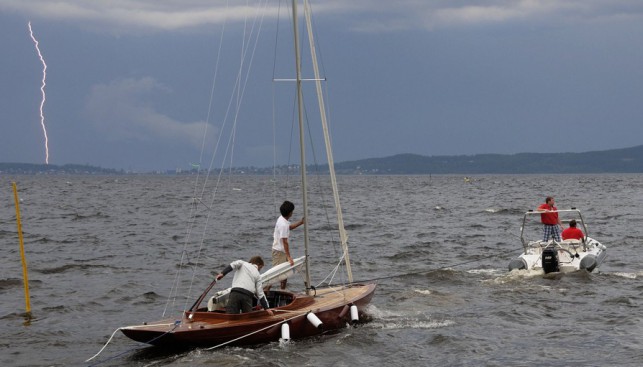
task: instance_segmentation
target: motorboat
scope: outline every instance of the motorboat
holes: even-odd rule
[[[573,219],[581,226],[584,234],[583,239],[568,239],[559,241],[555,239],[544,240],[542,233],[542,224],[540,220],[542,212],[531,210],[527,211],[523,217],[520,239],[523,247],[523,253],[510,261],[508,267],[509,271],[518,270],[525,270],[542,271],[546,274],[555,272],[566,273],[581,270],[591,272],[598,268],[606,257],[606,246],[588,235],[588,230],[580,210],[574,208],[562,210],[557,210],[561,219],[561,223],[568,223]]]

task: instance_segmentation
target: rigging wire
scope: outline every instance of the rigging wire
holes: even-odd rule
[[[205,149],[207,137],[207,133],[212,111],[216,84],[222,52],[222,48],[227,22],[227,18],[225,18],[222,24],[219,41],[219,45],[216,58],[208,107],[206,115],[206,120],[204,125],[203,138],[201,144],[200,154],[197,168],[197,172],[195,181],[193,199],[190,209],[188,224],[186,230],[186,237],[181,255],[180,264],[178,268],[165,305],[162,316],[164,317],[172,298],[172,307],[174,307],[174,301],[178,294],[178,288],[180,276],[180,272],[183,264],[184,256],[187,252],[187,247],[192,229],[194,224],[193,220],[197,206],[197,200],[201,201],[201,197],[197,196],[199,179],[200,178],[203,156]],[[229,7],[229,0],[226,3],[226,14]]]
[[[235,86],[236,94],[234,90],[229,101],[228,108],[226,115],[227,116],[235,99],[239,101],[243,99],[248,81],[254,57],[256,51],[267,6],[267,0],[262,5],[258,3],[255,13],[251,28],[247,36],[248,40],[247,44],[243,49],[243,55],[236,78]],[[228,154],[231,150],[231,146],[233,143],[234,131],[236,131],[241,103],[237,103],[234,111],[230,137],[228,140],[221,167],[218,171],[216,184],[213,190],[210,208],[213,206],[225,166]],[[207,232],[209,221],[213,214],[212,212],[208,212],[203,229],[199,247],[197,254],[197,265],[201,256]],[[196,276],[196,272],[193,272],[188,292],[185,299],[184,309],[186,308],[189,301]],[[212,155],[209,172],[211,172],[214,165],[216,150]],[[248,53],[252,44],[252,52]],[[203,190],[205,192],[206,185],[204,183]],[[235,94],[241,98],[239,99],[235,98]],[[248,63],[243,63],[248,59]],[[244,35],[244,44],[246,38]],[[262,12],[259,11],[263,8]]]
[[[163,315],[166,313],[171,298],[173,307],[177,296],[180,280],[180,273],[184,267],[188,244],[195,227],[199,203],[204,203],[204,199],[217,157],[222,136],[233,114],[231,132],[214,186],[211,190],[210,205],[204,205],[207,210],[204,221],[204,225],[196,258],[194,269],[198,267],[206,237],[209,220],[213,212],[214,203],[228,156],[234,141],[234,133],[236,129],[240,107],[249,77],[253,59],[258,43],[259,35],[267,6],[267,0],[263,0],[257,4],[250,30],[246,32],[248,26],[244,27],[244,39],[242,45],[242,56],[234,85],[224,115],[216,143],[211,155],[211,159],[203,178],[201,178],[202,162],[205,149],[205,142],[207,134],[207,129],[204,134],[194,193],[187,226],[186,237],[176,277],[169,295]],[[225,28],[224,21],[216,64],[207,116],[209,123],[214,97],[214,91],[217,78]],[[186,295],[184,308],[187,307],[196,274],[193,269],[189,288]],[[254,46],[250,52],[251,45]],[[233,107],[235,101],[238,103]]]
[[[272,179],[273,206],[279,213],[279,205],[277,199],[277,174],[276,170],[277,162],[276,124],[277,120],[276,99],[276,83],[274,82],[276,74],[277,56],[277,47],[279,36],[281,13],[281,1],[278,2],[277,17],[277,23],[273,48],[275,51],[273,54],[272,81],[272,123],[273,145],[273,156]]]
[[[279,1],[278,14],[278,19],[275,38],[273,58],[273,131],[273,148],[274,154],[273,169],[275,204],[276,211],[278,214],[280,203],[276,199],[279,189],[276,184],[277,183],[276,162],[276,149],[277,145],[276,138],[276,113],[277,109],[276,94],[276,89],[275,87],[277,79],[276,70],[279,63],[277,58],[278,52],[281,25],[282,1]],[[294,140],[295,140],[297,104],[296,94],[292,94],[292,101],[291,115],[290,119],[291,123],[288,149],[285,168],[285,182],[283,186],[283,194],[279,195],[282,197],[288,197],[291,187],[291,178],[298,173],[291,170]],[[292,12],[286,11],[291,21],[287,23],[292,25]],[[288,7],[283,8],[288,10]]]
[[[171,299],[172,299],[172,307],[174,307],[174,302],[178,294],[180,274],[184,263],[184,257],[187,253],[187,246],[189,243],[191,233],[194,226],[194,219],[197,208],[197,201],[201,201],[202,195],[197,195],[199,185],[200,177],[207,138],[207,129],[210,122],[210,118],[212,111],[216,84],[222,50],[223,41],[227,22],[227,18],[225,18],[222,26],[218,49],[213,76],[209,102],[206,117],[206,123],[204,127],[203,136],[197,169],[197,173],[195,181],[193,198],[190,211],[188,223],[186,230],[186,235],[179,265],[177,269],[176,276],[172,286],[163,313],[164,317]],[[229,0],[226,3],[226,9],[229,9]],[[207,181],[207,175],[205,180]]]

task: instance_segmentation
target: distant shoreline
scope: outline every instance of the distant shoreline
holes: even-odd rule
[[[486,154],[451,156],[424,156],[413,154],[401,154],[387,157],[366,159],[336,163],[334,168],[338,174],[347,175],[415,175],[448,174],[470,175],[481,174],[562,174],[585,173],[643,173],[643,144],[637,147],[580,153],[521,153],[508,155],[498,154]],[[0,163],[0,174],[49,175],[67,174],[112,175],[145,174],[170,175],[187,175],[199,173],[196,168],[141,171],[127,171],[123,169],[110,169],[88,165],[70,164],[63,165],[20,163]],[[237,175],[271,175],[275,173],[279,175],[296,173],[300,170],[298,165],[259,168],[255,167],[244,167],[226,168],[226,172],[230,172]],[[318,173],[328,173],[328,166],[324,164],[309,168]]]

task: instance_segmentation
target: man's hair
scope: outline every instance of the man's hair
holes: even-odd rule
[[[545,202],[548,203],[552,200],[553,200],[553,197],[549,196],[547,197],[546,198]]]
[[[572,219],[569,223],[570,227],[576,227],[577,225],[577,223],[575,219]]]
[[[294,211],[295,207],[293,203],[289,201],[284,201],[280,208],[280,211],[281,215],[285,217],[289,215]]]
[[[259,256],[253,256],[248,262],[252,264],[254,264],[258,266],[264,266],[264,262],[262,258]]]

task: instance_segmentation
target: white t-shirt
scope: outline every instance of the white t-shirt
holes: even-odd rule
[[[272,248],[274,250],[282,252],[286,252],[285,251],[282,240],[280,239],[285,238],[289,238],[290,222],[282,216],[280,216],[277,221],[275,226],[274,233],[273,237],[274,237]]]

